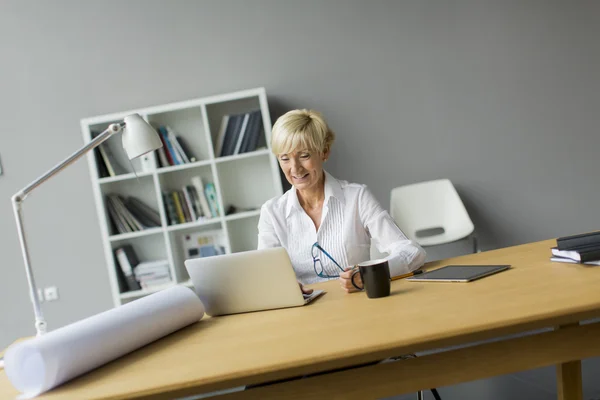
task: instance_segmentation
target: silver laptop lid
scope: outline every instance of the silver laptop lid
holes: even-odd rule
[[[185,260],[185,265],[194,285],[194,289],[206,308],[206,313],[212,316],[255,311],[304,305],[304,300],[288,255],[284,248],[280,247]]]

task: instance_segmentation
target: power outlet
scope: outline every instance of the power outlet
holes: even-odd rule
[[[52,301],[57,301],[59,298],[58,291],[57,287],[52,286],[54,287],[48,287],[44,289],[44,293],[45,301],[49,302]]]

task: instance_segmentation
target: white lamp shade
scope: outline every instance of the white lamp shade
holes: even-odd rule
[[[155,129],[137,114],[133,114],[124,118],[125,126],[122,136],[122,143],[129,159],[133,159],[162,147],[162,143]]]

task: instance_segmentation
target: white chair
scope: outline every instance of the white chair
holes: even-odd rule
[[[404,233],[411,239],[423,246],[431,246],[449,243],[470,237],[473,242],[473,252],[479,252],[474,226],[459,196],[450,180],[446,179],[416,183],[394,188],[391,192],[390,214]],[[436,389],[431,389],[432,393],[436,399],[441,399]],[[417,396],[418,400],[424,400],[423,391],[418,391]]]
[[[473,242],[473,252],[480,252],[474,226],[459,196],[449,179],[440,179],[401,186],[391,190],[390,214],[404,233],[411,239],[423,246],[431,246],[453,242],[470,237]]]

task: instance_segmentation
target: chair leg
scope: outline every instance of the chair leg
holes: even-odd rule
[[[424,393],[423,391],[419,391],[418,393],[417,391],[417,400],[424,400]]]
[[[433,388],[432,387],[431,392],[432,394],[436,400],[441,400],[441,397],[438,392],[437,389]]]

